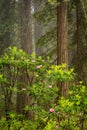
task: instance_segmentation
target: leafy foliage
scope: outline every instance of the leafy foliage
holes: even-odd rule
[[[4,101],[4,113],[6,113],[1,116],[0,125],[0,129],[11,130],[27,130],[25,129],[32,130],[58,130],[63,130],[67,129],[74,130],[79,129],[86,130],[87,128],[87,91],[86,93],[87,89],[81,82],[79,84],[73,85],[72,86],[72,82],[74,79],[75,75],[73,69],[67,69],[67,65],[65,64],[60,65],[56,66],[57,65],[51,65],[49,61],[49,58],[44,59],[40,56],[36,58],[34,54],[30,55],[26,54],[23,50],[14,47],[12,48],[8,48],[7,52],[0,58],[0,85],[3,97],[2,104]],[[25,115],[20,115],[15,112],[15,105],[16,105],[14,97],[17,93],[26,94],[26,95],[32,97],[32,103],[30,106],[27,101],[24,107]],[[56,103],[55,101],[56,97],[57,99],[59,89],[57,85],[57,82],[67,82],[65,81],[69,82],[69,93],[67,97],[60,97]],[[19,79],[22,75],[27,75],[27,80],[23,84],[23,88],[22,86],[20,90],[19,88],[19,83],[20,85]],[[32,113],[33,111],[33,119],[31,120],[32,119],[27,120],[26,115],[28,112]],[[20,71],[23,70],[23,74],[22,71]]]

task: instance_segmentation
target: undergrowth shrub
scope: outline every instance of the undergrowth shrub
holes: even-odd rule
[[[75,75],[73,69],[67,69],[67,65],[66,64],[58,65],[51,65],[51,63],[49,59],[49,57],[44,59],[40,56],[36,58],[34,54],[30,55],[26,54],[23,50],[19,49],[19,50],[15,47],[11,48],[11,46],[0,59],[0,89],[2,93],[1,99],[0,100],[4,105],[3,110],[2,108],[3,114],[1,117],[0,124],[0,130],[53,130],[79,130],[77,129],[86,130],[87,128],[87,87],[82,84],[81,82],[75,85],[72,85],[72,81],[74,80]],[[16,112],[16,95],[19,93],[24,94],[26,98],[26,101],[23,108],[24,113],[20,114]],[[57,102],[56,100],[59,95],[58,96],[59,92],[58,82],[68,82],[69,92],[68,96],[66,98],[64,97],[60,97]],[[21,76],[26,76],[26,81],[21,83],[20,84],[20,80],[19,80]],[[25,117],[28,112],[33,114],[33,119]],[[31,104],[29,104],[28,97],[31,97]]]

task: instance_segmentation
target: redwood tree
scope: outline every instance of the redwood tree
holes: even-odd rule
[[[67,13],[67,8],[68,2],[63,1],[63,0],[59,2],[59,0],[58,0],[58,4],[59,3],[57,7],[57,64],[61,64],[64,63],[68,64],[68,30],[67,26],[68,28]],[[63,82],[59,83],[58,84],[60,88],[60,92],[61,96],[66,96],[68,91],[67,83],[61,83]]]
[[[85,24],[83,22],[84,17],[84,13],[82,8],[81,1],[80,0],[76,0],[76,37],[77,51],[77,56],[76,69],[78,76],[78,80],[83,80],[85,83],[85,79],[84,76],[85,78],[83,67],[83,63],[84,61],[83,62],[84,58],[84,43],[85,35],[84,30],[85,32],[85,25],[84,27]]]
[[[20,41],[21,47],[26,53],[31,54],[32,52],[32,28],[31,13],[31,0],[19,0],[19,19],[20,35]],[[28,112],[27,111],[27,115],[25,111],[24,112],[24,108],[26,105],[30,105],[31,103],[31,97],[28,95],[24,94],[20,92],[20,93],[17,94],[17,112],[21,114],[25,114],[27,118],[31,118],[31,116],[32,114]],[[22,90],[22,88],[25,88],[28,82],[28,80],[27,76],[24,72],[24,70],[20,70],[22,71],[20,72],[25,74],[21,76],[20,77],[19,83],[20,81],[19,88],[17,89]]]

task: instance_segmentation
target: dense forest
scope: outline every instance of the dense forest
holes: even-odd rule
[[[6,0],[0,0],[0,96],[0,130],[87,130],[87,0]]]

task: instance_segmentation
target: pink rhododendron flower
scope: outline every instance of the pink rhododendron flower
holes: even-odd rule
[[[42,66],[43,65],[39,65],[35,67],[38,69],[42,67]]]
[[[37,77],[39,77],[38,73],[36,76]]]
[[[50,88],[52,88],[52,85],[47,86]]]
[[[22,88],[23,91],[27,90],[25,89],[27,88]]]
[[[51,108],[48,110],[52,113],[55,111],[53,110],[55,109]]]

